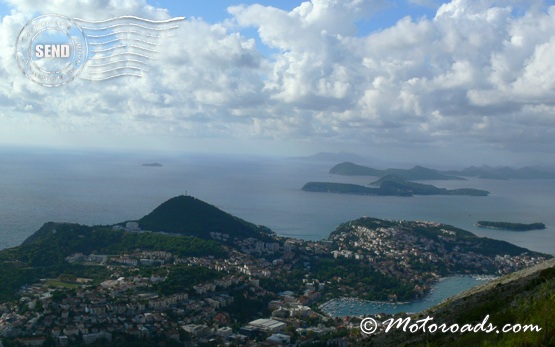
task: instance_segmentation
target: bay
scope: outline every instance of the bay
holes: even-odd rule
[[[492,279],[488,277],[478,276],[452,276],[441,280],[433,286],[430,294],[420,300],[405,303],[368,301],[351,298],[342,298],[329,301],[319,307],[326,313],[332,316],[338,317],[349,316],[372,315],[383,313],[390,314],[394,314],[403,312],[410,313],[419,313],[440,303],[446,299],[485,282]]]

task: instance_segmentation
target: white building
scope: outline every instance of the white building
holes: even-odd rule
[[[258,320],[251,321],[248,325],[273,334],[274,333],[280,333],[284,331],[286,326],[286,324],[282,322],[272,319],[256,319]]]
[[[128,231],[138,231],[140,230],[138,222],[134,221],[129,221],[131,222],[127,222],[125,228]]]

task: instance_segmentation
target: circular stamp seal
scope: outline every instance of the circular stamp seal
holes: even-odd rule
[[[85,34],[73,20],[65,16],[54,14],[50,14],[34,18],[21,30],[17,38],[15,53],[18,64],[23,73],[32,81],[47,87],[54,87],[63,85],[75,79],[83,69],[88,56],[88,46]]]

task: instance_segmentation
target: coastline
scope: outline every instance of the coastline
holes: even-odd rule
[[[318,308],[327,315],[331,317],[360,316],[371,315],[384,313],[389,314],[393,314],[402,312],[411,313],[415,313],[423,311],[440,303],[451,297],[476,286],[495,279],[499,276],[491,275],[471,274],[469,275],[456,275],[438,278],[425,296],[417,300],[400,302],[392,301],[382,301],[366,300],[353,297],[342,297],[329,300],[319,305]],[[418,310],[405,310],[402,308],[418,308]]]

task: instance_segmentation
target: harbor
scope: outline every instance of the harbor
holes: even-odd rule
[[[402,312],[411,313],[415,313],[420,312],[436,305],[449,298],[473,287],[486,282],[495,278],[494,276],[478,275],[467,275],[465,276],[455,276],[440,279],[432,288],[429,294],[425,297],[419,300],[408,302],[399,302],[371,301],[348,297],[331,300],[319,306],[322,311],[331,316],[338,317],[371,315],[383,313],[390,314],[394,314]]]

